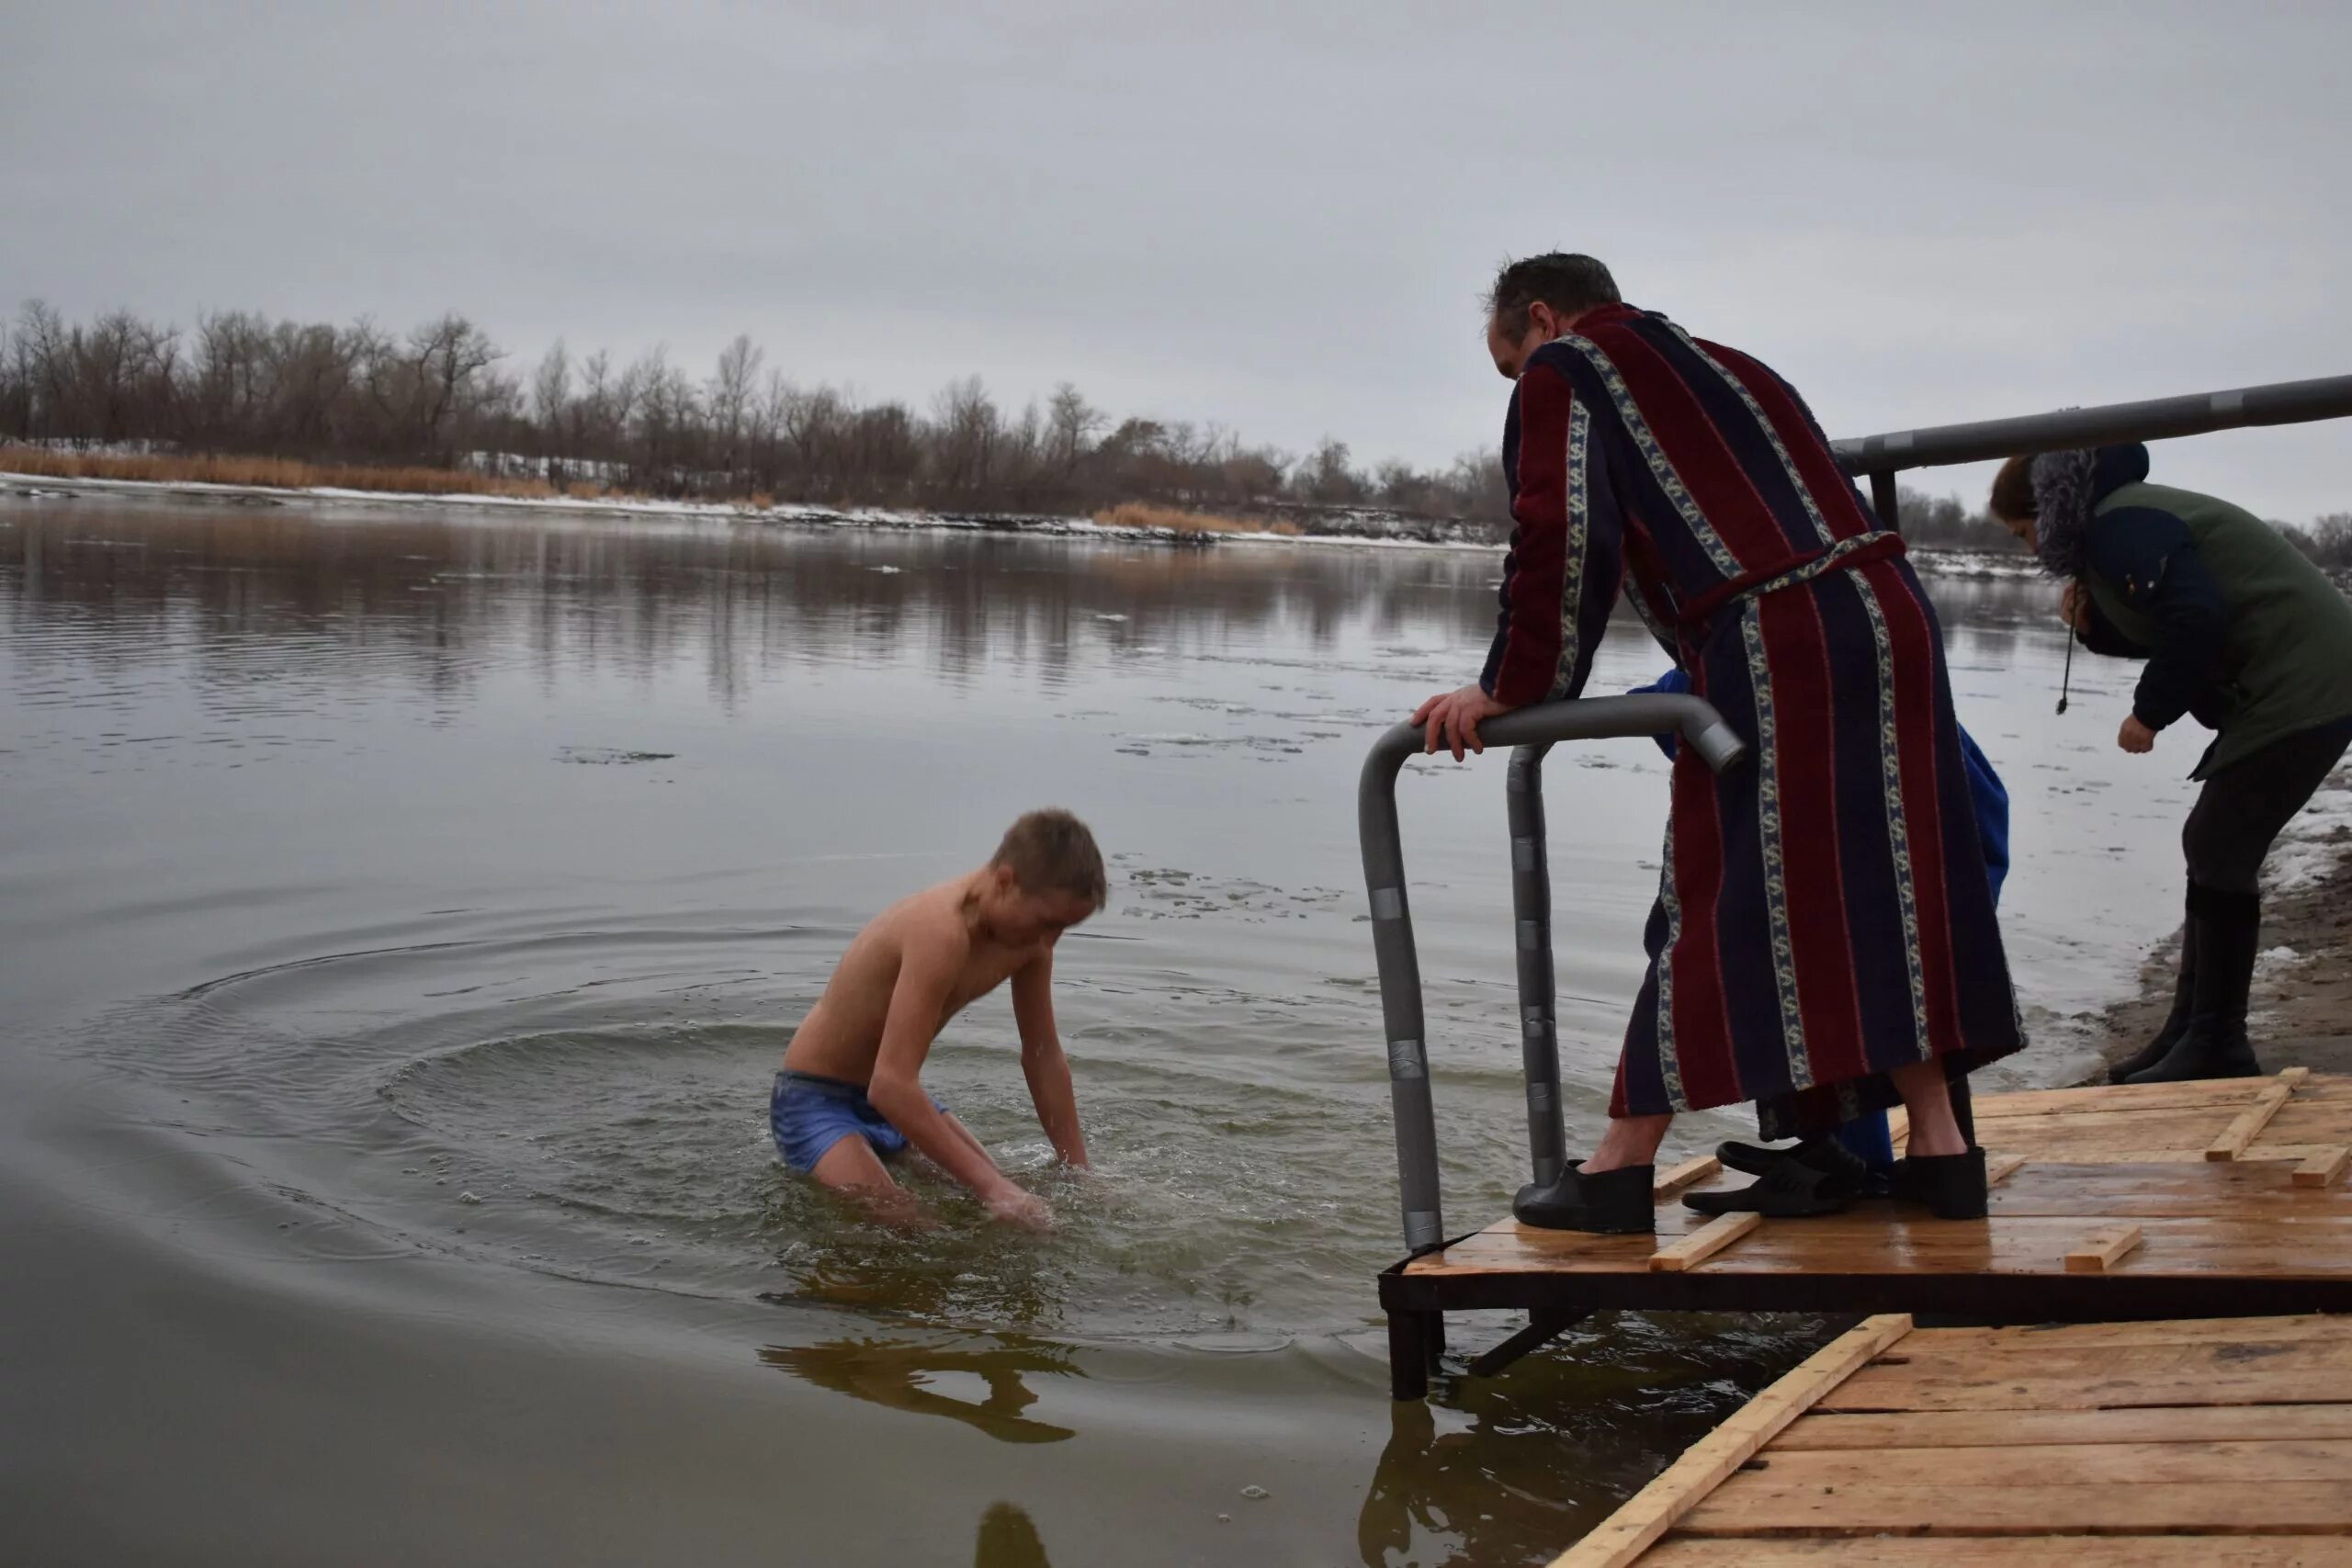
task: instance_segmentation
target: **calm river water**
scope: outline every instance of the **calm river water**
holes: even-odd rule
[[[1353,838],[1352,780],[1376,730],[1478,665],[1499,558],[1485,552],[1241,545],[1194,551],[1037,539],[88,498],[0,501],[0,1213],[11,1280],[0,1310],[0,1540],[21,1561],[1064,1563],[1544,1562],[1728,1405],[1803,1353],[1811,1323],[1609,1319],[1491,1384],[1449,1382],[1430,1407],[1388,1405],[1371,1280],[1399,1249],[1377,1003]],[[1057,1002],[1099,1179],[1050,1177],[1001,998],[950,1027],[926,1081],[1061,1212],[1051,1237],[1005,1236],[944,1193],[949,1225],[915,1238],[861,1225],[770,1162],[766,1077],[847,938],[892,897],[979,863],[1012,815],[1048,803],[1085,815],[1114,863],[1112,908],[1064,943]],[[2018,808],[2006,924],[2037,1042],[2011,1080],[2062,1081],[2089,1064],[2081,1027],[2175,923],[2188,737],[2138,760],[2112,749],[2130,671],[2078,661],[2071,715],[2052,715],[2062,640],[2040,584],[1936,580],[1965,722],[2005,773]],[[1402,785],[1453,1223],[1483,1224],[1523,1176],[1501,765],[1416,764]],[[1645,742],[1560,752],[1549,773],[1571,1147],[1599,1126],[1656,874],[1665,763]],[[1602,649],[1594,692],[1640,683],[1659,661],[1631,623]],[[1747,1123],[1722,1114],[1678,1127],[1676,1147],[1699,1150]]]

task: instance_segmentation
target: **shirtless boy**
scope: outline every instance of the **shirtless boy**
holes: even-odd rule
[[[881,1161],[910,1145],[980,1198],[993,1217],[1042,1229],[1052,1222],[1047,1205],[1004,1177],[976,1136],[921,1089],[920,1069],[939,1031],[965,1006],[1009,979],[1024,1075],[1044,1130],[1062,1162],[1081,1169],[1088,1165],[1069,1067],[1057,1033],[1050,996],[1053,955],[1060,934],[1102,909],[1108,895],[1102,861],[1088,828],[1067,810],[1033,811],[1015,821],[988,865],[898,902],[870,923],[850,945],[818,1003],[797,1028],[774,1082],[771,1129],[783,1161],[832,1189],[862,1198],[887,1217],[912,1218],[916,1207]]]

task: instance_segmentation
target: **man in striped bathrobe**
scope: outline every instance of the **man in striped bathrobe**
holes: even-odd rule
[[[1650,964],[1627,1030],[1607,1134],[1590,1159],[1514,1205],[1526,1223],[1601,1232],[1652,1229],[1651,1164],[1674,1112],[1755,1100],[1766,1137],[1821,1134],[1866,1110],[1907,1106],[1911,1141],[1894,1190],[1948,1218],[1984,1213],[1984,1160],[1954,1120],[1948,1080],[2024,1044],[1975,827],[1938,620],[1894,533],[1882,529],[1795,390],[1761,363],[1623,302],[1607,268],[1590,257],[1552,254],[1506,266],[1492,291],[1488,347],[1515,389],[1503,437],[1514,522],[1498,632],[1479,682],[1421,705],[1430,750],[1478,748],[1477,723],[1519,706],[1577,697],[1621,589],[1701,694],[1750,743],[1750,759],[1718,778],[1689,747],[1676,759],[1660,893],[1645,934]]]

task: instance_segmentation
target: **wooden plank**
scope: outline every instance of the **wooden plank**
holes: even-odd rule
[[[2352,1144],[2352,1100],[2321,1099],[2307,1090],[2298,1093],[2278,1111],[2256,1140],[2253,1150],[2256,1152],[2270,1145],[2333,1145]]]
[[[1654,1199],[1662,1201],[1721,1173],[1723,1168],[1719,1159],[1713,1155],[1682,1162],[1671,1168],[1654,1180]]]
[[[2352,1340],[2268,1341],[2256,1331],[2236,1340],[2093,1346],[2045,1349],[2007,1347],[1955,1355],[1906,1346],[1902,1357],[1870,1370],[1871,1379],[1970,1379],[1995,1382],[2109,1377],[2119,1380],[2173,1379],[2199,1374],[2231,1375],[2253,1368],[2352,1374]]]
[[[1913,1321],[1905,1314],[1873,1316],[1845,1334],[1770,1386],[1698,1443],[1568,1551],[1555,1559],[1551,1568],[1625,1568],[1817,1400],[1908,1334]]]
[[[1826,1494],[1821,1486],[1779,1486],[1767,1472],[1736,1476],[1684,1517],[1679,1529],[1691,1534],[1749,1536],[1767,1533],[1872,1534],[1891,1530],[1981,1536],[2035,1536],[2090,1531],[2167,1531],[2253,1534],[2302,1533],[2352,1529],[2352,1480],[2247,1485],[2241,1483],[2154,1485],[2045,1485],[2007,1488],[1992,1507],[1981,1489],[1934,1485],[1841,1487]]]
[[[2297,1166],[2291,1175],[2292,1185],[2301,1189],[2325,1189],[2333,1186],[2343,1178],[2348,1166],[2352,1168],[2352,1145],[2315,1153]]]
[[[1988,1188],[1999,1186],[2029,1162],[2024,1154],[2009,1154],[1988,1155],[1986,1176]]]
[[[1815,1411],[1795,1423],[1776,1439],[1770,1452],[1842,1450],[1874,1450],[1915,1443],[1946,1449],[2045,1444],[2148,1443],[2294,1439],[2352,1440],[2352,1404],[2320,1404],[2301,1406],[2259,1405],[2065,1410],[1907,1411],[1887,1414],[1856,1414]]]
[[[2109,1486],[2327,1482],[2352,1479],[2352,1441],[2337,1440],[2261,1440],[1942,1448],[1900,1447],[1871,1451],[1767,1450],[1745,1472],[1764,1477],[1775,1487],[1813,1486],[1839,1493],[1864,1486],[1944,1486],[2010,1489],[2041,1485]]]
[[[1680,1272],[1694,1268],[1747,1235],[1761,1224],[1761,1215],[1752,1211],[1731,1213],[1717,1216],[1701,1229],[1651,1253],[1647,1266],[1652,1271]]]
[[[2267,1079],[2210,1079],[2162,1084],[2108,1085],[2056,1089],[2021,1091],[1975,1098],[1972,1115],[1980,1127],[2022,1116],[2090,1113],[2170,1108],[2208,1108],[2221,1103],[2242,1107]]]
[[[2143,1227],[2136,1223],[2116,1226],[2087,1235],[2065,1254],[2064,1266],[2067,1272],[2104,1272],[2109,1270],[2126,1256],[2141,1247],[2144,1237]]]
[[[2255,1362],[2234,1372],[2197,1371],[2179,1375],[2119,1379],[2107,1372],[2068,1376],[2028,1375],[2007,1379],[1963,1376],[1890,1377],[1884,1381],[1857,1379],[1823,1398],[1821,1409],[1869,1411],[2005,1411],[2119,1409],[2130,1407],[2268,1404],[2352,1404],[2352,1371],[2304,1368],[2275,1362]],[[1871,1369],[1898,1373],[1905,1369]]]
[[[1991,1222],[1951,1222],[1859,1213],[1770,1226],[1709,1267],[1710,1273],[2049,1275],[2064,1272],[2064,1257],[2100,1219],[2096,1213],[2071,1218],[2000,1217]],[[2352,1219],[2331,1214],[2318,1217],[2151,1218],[2135,1222],[2143,1233],[2143,1253],[2131,1259],[2132,1272],[2184,1277],[2341,1280],[2352,1277]]]
[[[2282,1069],[2277,1076],[2278,1081],[2291,1088],[2299,1088],[2308,1081],[2312,1076],[2312,1071],[2308,1066],[2295,1066]]]
[[[2211,1161],[2232,1161],[2244,1155],[2261,1131],[2293,1096],[2292,1087],[2279,1083],[2265,1089],[2253,1105],[2238,1115],[2205,1150],[2205,1157]]]
[[[1935,1357],[1971,1358],[2010,1351],[2084,1352],[2116,1347],[2252,1342],[2283,1344],[2309,1341],[2352,1342],[2352,1315],[2313,1314],[2281,1316],[2173,1319],[2136,1322],[1923,1329],[1916,1331],[1904,1352],[1916,1363]]]
[[[2190,1151],[2188,1157],[2197,1160],[2232,1117],[2255,1103],[2252,1096],[2243,1096],[2233,1100],[2207,1106],[2111,1111],[2096,1114],[2036,1116],[1978,1121],[1976,1131],[1979,1143],[1989,1148],[2065,1161],[2111,1157],[2115,1152],[2134,1150]],[[2307,1141],[2319,1141],[2323,1134],[2312,1134]],[[2327,1141],[2352,1141],[2343,1136]]]
[[[2017,1217],[2004,1205],[1995,1222],[1942,1222],[1885,1205],[1865,1205],[1847,1213],[1767,1226],[1708,1264],[1708,1273],[2052,1275],[2064,1273],[2064,1256],[2101,1217],[2095,1209],[2075,1217]],[[2352,1208],[2322,1206],[2311,1214],[2253,1214],[2246,1218],[2143,1218],[2144,1251],[2131,1261],[2132,1273],[2178,1277],[2335,1280],[2352,1279]],[[1411,1261],[1406,1271],[1414,1277],[1534,1273],[1572,1274],[1647,1272],[1651,1255],[1668,1242],[1668,1213],[1661,1210],[1659,1235],[1607,1236],[1522,1227],[1479,1233],[1444,1250]],[[2317,1202],[2335,1199],[2334,1190],[2303,1194]]]
[[[1643,1568],[2342,1568],[2352,1563],[2352,1540],[2334,1534],[2241,1538],[2209,1536],[2081,1536],[1995,1539],[1891,1535],[1868,1538],[1668,1538],[1640,1561]]]
[[[2334,1201],[2322,1198],[2317,1190],[2297,1188],[2290,1178],[2294,1166],[2283,1162],[2246,1160],[2211,1164],[2199,1160],[2152,1167],[2144,1164],[2055,1168],[2044,1161],[2031,1161],[2005,1185],[1992,1189],[1992,1213],[1996,1220],[2030,1217],[2100,1219],[2195,1218],[2242,1220],[2352,1215],[2352,1193]]]

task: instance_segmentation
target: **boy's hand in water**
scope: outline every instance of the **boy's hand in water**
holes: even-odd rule
[[[1464,748],[1483,755],[1484,743],[1476,729],[1481,722],[1510,711],[1509,705],[1499,702],[1476,683],[1455,691],[1430,697],[1415,711],[1409,723],[1425,728],[1425,754],[1431,754],[1442,748],[1449,749],[1455,761],[1464,760]]]
[[[991,1219],[1037,1232],[1050,1231],[1054,1225],[1053,1213],[1043,1200],[1008,1182],[986,1200],[986,1206]]]

